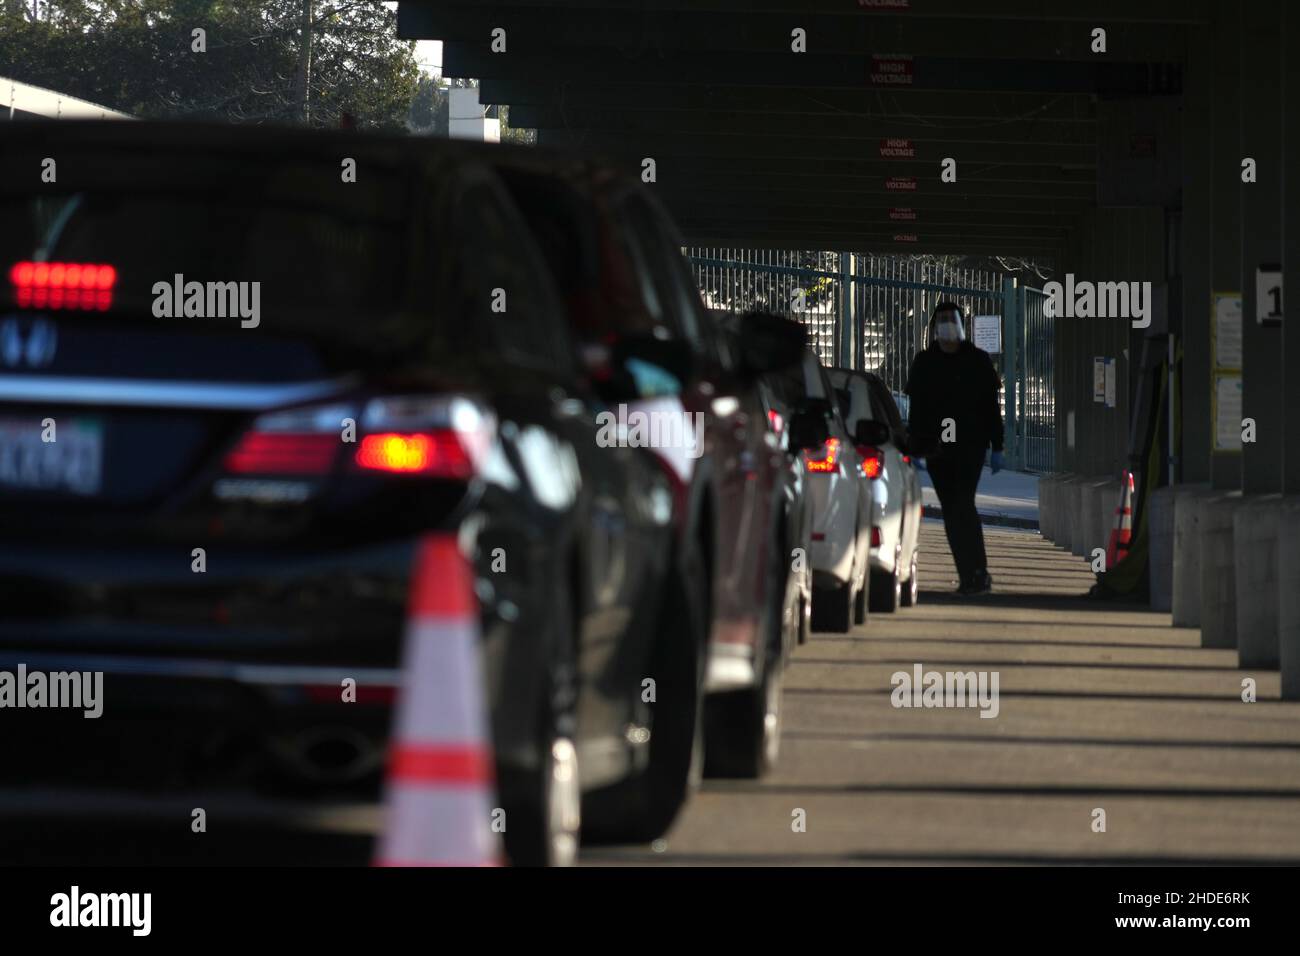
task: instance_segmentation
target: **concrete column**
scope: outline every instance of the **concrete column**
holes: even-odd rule
[[[1241,20],[1241,59],[1242,79],[1239,116],[1240,153],[1256,161],[1256,181],[1241,186],[1241,265],[1243,308],[1243,415],[1256,422],[1256,440],[1242,445],[1242,490],[1247,494],[1269,494],[1282,491],[1282,325],[1259,324],[1256,273],[1260,265],[1281,265],[1282,129],[1289,119],[1282,114],[1282,84],[1281,0],[1253,0],[1241,6],[1236,14]],[[1249,593],[1258,593],[1258,583],[1248,580]],[[1296,69],[1294,58],[1300,51],[1292,50],[1291,70]]]
[[[1281,673],[1281,695],[1284,700],[1300,700],[1300,587],[1296,586],[1300,579],[1300,500],[1288,497],[1284,501],[1283,516],[1278,528],[1277,573],[1280,582],[1278,615],[1279,631],[1279,661]]]
[[[1300,127],[1292,120],[1282,124],[1282,170],[1282,228],[1284,299],[1283,311],[1294,317],[1300,315],[1295,303],[1300,303]],[[1289,323],[1284,319],[1281,331],[1283,415],[1283,488],[1287,495],[1300,495],[1300,322],[1293,318]],[[1283,3],[1282,8],[1282,56],[1284,64],[1282,86],[1283,116],[1294,117],[1300,109],[1300,69],[1295,68],[1300,51],[1300,10],[1293,4]],[[1300,577],[1294,576],[1281,580],[1300,581]]]
[[[1209,375],[1211,362],[1210,315],[1213,202],[1212,84],[1215,49],[1212,27],[1208,24],[1187,26],[1188,50],[1184,64],[1183,121],[1183,210],[1181,224],[1182,283],[1183,287],[1181,323],[1171,316],[1171,321],[1183,349],[1181,403],[1182,440],[1177,452],[1179,481],[1194,484],[1210,480],[1211,414]]]
[[[1174,513],[1174,556],[1171,604],[1173,626],[1198,628],[1201,624],[1200,522],[1201,512],[1201,499],[1212,494],[1207,484],[1177,486],[1175,490]]]
[[[1233,540],[1235,552],[1236,594],[1236,630],[1238,638],[1239,666],[1244,667],[1277,668],[1279,661],[1278,630],[1279,613],[1278,530],[1283,512],[1283,500],[1281,494],[1244,498],[1234,515]]]
[[[1171,485],[1154,490],[1147,504],[1147,521],[1149,550],[1150,606],[1153,611],[1170,611],[1172,606],[1175,490]]]
[[[1211,93],[1213,124],[1210,137],[1203,143],[1189,142],[1187,152],[1213,147],[1213,208],[1211,272],[1214,292],[1236,292],[1242,290],[1241,257],[1241,168],[1239,113],[1241,101],[1241,9],[1219,5],[1212,9],[1212,24],[1214,31],[1213,89]],[[1211,453],[1211,484],[1215,489],[1232,490],[1241,488],[1241,456],[1239,451]],[[1197,383],[1190,376],[1184,384],[1184,394]],[[1206,385],[1213,390],[1212,375]],[[1201,306],[1209,310],[1208,301]]]
[[[1241,492],[1231,492],[1200,499],[1199,531],[1201,548],[1200,552],[1201,645],[1208,648],[1236,648],[1238,640],[1236,612],[1236,557],[1233,532],[1235,515],[1242,505]]]

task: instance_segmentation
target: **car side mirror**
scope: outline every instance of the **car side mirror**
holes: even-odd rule
[[[862,419],[856,423],[854,436],[856,443],[874,446],[885,444],[891,441],[892,437],[891,429],[887,423],[872,420]]]
[[[787,436],[789,451],[794,452],[821,448],[830,436],[825,416],[820,410],[804,409],[794,414],[787,424]]]

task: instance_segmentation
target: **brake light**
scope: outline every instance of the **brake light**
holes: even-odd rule
[[[474,474],[474,464],[456,432],[450,429],[440,429],[426,433],[405,433],[390,432],[366,435],[360,443],[355,458],[356,464],[363,469],[390,473],[432,475],[454,478],[468,478]]]
[[[840,446],[839,439],[832,437],[826,439],[821,450],[815,453],[811,451],[807,453],[806,462],[807,471],[813,473],[828,473],[837,471]]]
[[[109,308],[118,273],[113,265],[105,264],[21,261],[13,265],[9,274],[15,301],[19,307],[94,310],[104,311]]]
[[[782,416],[774,409],[769,409],[767,414],[770,427],[773,432],[779,435],[783,428],[784,424]]]
[[[330,469],[340,440],[338,433],[306,433],[253,431],[244,435],[238,444],[225,458],[225,470],[237,474],[314,475],[326,474]]]
[[[868,478],[874,479],[880,476],[883,469],[883,457],[879,449],[865,445],[857,447],[858,454],[862,458],[861,471]]]
[[[871,547],[878,548],[882,545],[882,539],[881,528],[872,526]]]

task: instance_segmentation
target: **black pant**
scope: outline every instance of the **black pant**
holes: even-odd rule
[[[927,467],[941,506],[946,535],[962,583],[968,583],[976,572],[988,569],[981,522],[975,504],[976,491],[981,474],[984,456],[982,451],[978,454],[961,452],[927,460]]]

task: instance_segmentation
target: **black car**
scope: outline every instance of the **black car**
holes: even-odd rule
[[[644,743],[624,719],[628,693],[610,661],[627,658],[644,674],[656,633],[692,633],[681,576],[671,577],[673,492],[656,460],[638,449],[598,447],[598,400],[577,368],[552,281],[513,204],[476,147],[334,133],[201,126],[67,122],[0,129],[0,668],[103,671],[105,706],[100,719],[27,710],[6,713],[0,785],[12,795],[69,791],[86,795],[85,813],[108,812],[123,794],[207,799],[232,790],[274,800],[285,794],[372,800],[381,783],[415,557],[426,535],[453,533],[474,569],[506,850],[515,863],[545,863],[572,855],[577,774],[628,775]],[[356,679],[356,702],[341,702],[340,680]],[[45,157],[57,161],[57,180],[42,181]],[[41,441],[52,421],[58,441]]]
[[[787,650],[799,628],[798,590],[787,586],[793,546],[785,537],[782,491],[788,479],[789,461],[770,429],[756,386],[758,375],[793,361],[803,340],[803,331],[778,318],[756,317],[769,325],[768,334],[736,340],[720,329],[705,309],[681,252],[681,242],[664,210],[638,180],[606,165],[535,151],[503,151],[495,164],[544,250],[567,304],[584,363],[603,385],[609,401],[631,412],[686,418],[698,424],[698,446],[688,451],[670,441],[653,447],[677,487],[680,564],[698,569],[691,576],[707,629],[707,639],[678,653],[673,679],[682,692],[657,696],[648,773],[661,778],[660,797],[629,829],[621,820],[606,827],[609,807],[622,807],[628,799],[617,789],[591,793],[586,816],[610,839],[653,837],[666,828],[678,803],[694,784],[694,767],[711,775],[757,776],[775,760],[780,728],[781,678]]]

